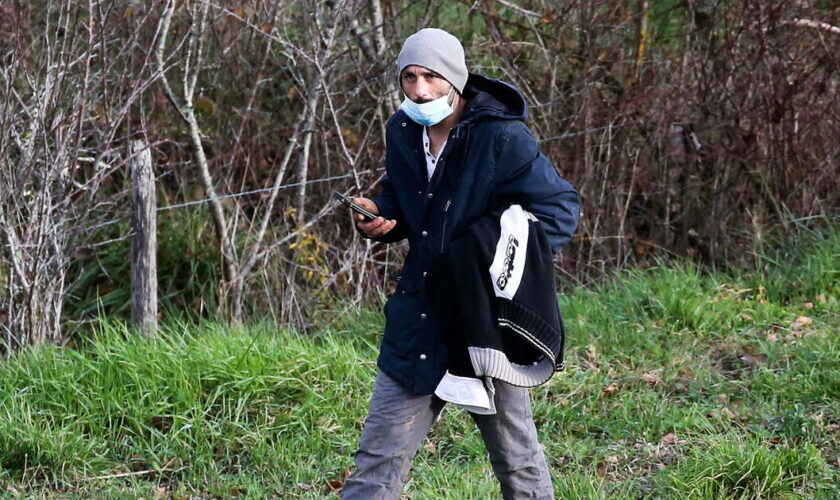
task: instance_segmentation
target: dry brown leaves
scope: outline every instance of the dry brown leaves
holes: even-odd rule
[[[590,344],[586,349],[585,354],[581,362],[582,366],[587,370],[593,373],[600,373],[600,368],[598,367],[596,362],[598,357],[597,348],[595,344]]]
[[[619,391],[619,388],[617,384],[613,383],[610,384],[610,385],[602,390],[602,397],[607,397],[611,396],[615,394]]]
[[[339,477],[333,479],[327,480],[326,485],[326,493],[338,493],[343,486],[345,479],[350,475],[351,471],[350,467],[345,467]]]
[[[655,370],[641,374],[641,378],[642,380],[653,386],[657,386],[662,382],[661,375],[661,370]]]

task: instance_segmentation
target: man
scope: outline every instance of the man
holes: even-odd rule
[[[409,249],[395,292],[385,305],[386,326],[378,360],[379,368],[353,471],[341,491],[344,499],[398,499],[415,452],[445,403],[433,394],[447,368],[447,352],[439,330],[447,318],[437,316],[427,284],[429,271],[451,241],[482,216],[516,203],[538,218],[555,253],[572,238],[578,215],[578,193],[556,173],[524,123],[528,108],[518,89],[506,83],[468,72],[461,43],[452,35],[440,29],[423,29],[406,39],[398,58],[399,81],[406,99],[387,124],[386,175],[380,183],[381,191],[374,199],[357,198],[353,201],[379,216],[370,222],[357,215],[357,229],[367,237],[383,243],[409,239]],[[533,423],[528,390],[499,381],[495,383],[495,415],[471,415],[480,430],[504,498],[554,498],[546,461]]]

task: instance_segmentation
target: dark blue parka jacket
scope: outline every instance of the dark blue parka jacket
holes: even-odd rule
[[[400,110],[387,123],[386,175],[380,182],[381,191],[374,199],[383,217],[398,221],[394,229],[376,241],[395,242],[408,237],[409,249],[395,292],[385,304],[386,327],[377,362],[382,371],[416,394],[432,394],[445,371],[448,354],[440,336],[440,325],[446,318],[437,318],[426,285],[428,273],[449,242],[471,224],[491,211],[517,203],[537,217],[543,223],[553,251],[557,251],[570,240],[576,227],[579,211],[578,195],[574,188],[559,176],[549,160],[539,150],[537,144],[526,125],[527,105],[520,92],[513,85],[471,73],[463,94],[468,102],[458,126],[451,131],[432,178],[428,181],[422,141],[422,128]]]

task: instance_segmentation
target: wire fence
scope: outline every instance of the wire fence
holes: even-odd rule
[[[255,189],[241,192],[221,195],[216,198],[219,200],[238,198],[243,197],[306,185],[328,182],[355,177],[356,175],[384,171],[384,167],[372,169],[330,177],[294,182],[272,187]],[[156,212],[162,212],[204,204],[212,201],[212,198],[205,198],[171,205],[156,207]],[[87,227],[86,230],[91,231],[117,223],[126,219],[126,217],[121,217]],[[107,242],[97,243],[98,246]],[[119,238],[112,241],[118,241],[123,238]]]
[[[345,174],[304,181],[299,181],[266,188],[261,188],[217,196],[218,200],[238,198],[307,185],[329,182],[356,177],[361,174],[380,172],[385,171],[383,167]],[[570,138],[624,126],[627,124],[612,124],[580,131],[571,132],[538,140],[539,143]],[[162,212],[199,205],[211,202],[213,198],[205,198],[156,208],[156,212]],[[87,227],[87,232],[115,224],[128,218],[124,216]],[[122,241],[132,235],[128,234],[120,237],[96,243],[89,247],[95,248]]]

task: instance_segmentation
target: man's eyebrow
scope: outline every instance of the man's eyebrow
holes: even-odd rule
[[[426,76],[431,76],[441,78],[441,75],[431,70],[425,70],[415,71],[406,69],[401,73],[401,77],[406,77],[404,76],[410,75],[419,76],[417,75]]]

